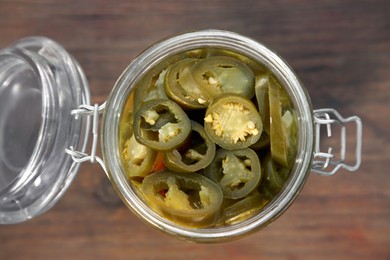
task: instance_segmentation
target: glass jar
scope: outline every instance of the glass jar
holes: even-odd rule
[[[356,170],[360,163],[361,137],[361,120],[357,117],[343,118],[333,109],[313,111],[309,97],[304,87],[290,67],[276,54],[260,43],[232,32],[216,30],[203,30],[175,36],[159,42],[145,50],[127,67],[116,83],[105,104],[101,106],[79,106],[83,103],[87,105],[88,97],[87,85],[78,64],[69,55],[60,57],[66,60],[65,64],[75,69],[66,71],[65,75],[72,75],[80,80],[71,83],[76,90],[68,90],[67,94],[76,96],[73,104],[66,108],[57,108],[63,113],[64,121],[59,118],[58,123],[68,124],[67,132],[57,134],[68,137],[72,131],[80,131],[83,125],[88,126],[88,119],[92,114],[94,136],[91,155],[83,154],[83,142],[74,136],[72,140],[66,140],[66,145],[62,146],[62,150],[52,150],[50,154],[58,154],[63,160],[79,162],[87,160],[100,162],[113,186],[125,204],[139,217],[157,229],[182,239],[199,242],[218,242],[235,239],[265,227],[282,214],[295,199],[312,169],[324,175],[330,175],[334,173],[341,167],[351,170]],[[137,83],[152,67],[169,57],[179,53],[198,48],[216,48],[228,50],[242,54],[266,66],[278,79],[283,85],[290,96],[296,111],[299,129],[298,136],[298,152],[295,163],[289,178],[281,192],[258,214],[240,223],[228,226],[207,228],[188,228],[180,226],[162,217],[153,211],[137,194],[127,179],[121,162],[119,150],[118,128],[122,110],[129,96],[134,90]],[[329,128],[333,124],[340,124],[344,130],[346,124],[351,121],[356,123],[356,163],[352,165],[345,164],[345,133],[343,129],[342,140],[341,160],[334,161],[334,156],[331,149],[324,153],[320,151],[320,135],[321,125],[325,125]],[[103,110],[101,134],[101,145],[103,153],[103,160],[95,156],[96,145],[98,141],[97,125],[98,115]],[[46,134],[40,130],[33,152],[27,164],[33,164],[34,151],[40,152],[41,148],[39,144]],[[77,169],[77,162],[71,169],[71,173],[65,174],[60,178],[72,178]],[[58,89],[55,81],[46,84],[48,89]],[[3,184],[0,182],[0,203],[4,200]],[[9,215],[1,203],[0,208],[3,219]],[[42,100],[37,94],[37,99],[45,103],[46,94],[42,89]],[[27,180],[30,173],[24,171],[25,167],[20,174]],[[5,76],[3,62],[1,57],[0,73]],[[25,72],[19,71],[14,77],[25,77]],[[47,106],[37,104],[37,110],[44,110]],[[46,125],[46,117],[42,117],[41,129]],[[11,221],[12,215],[4,223],[17,222],[23,220]],[[51,71],[56,67],[49,64],[46,70]],[[330,172],[325,171],[329,165],[335,165]],[[59,100],[68,101],[67,96],[60,96]],[[0,159],[9,161],[7,156],[2,156],[0,151]],[[38,182],[36,177],[31,177],[32,182]],[[40,77],[47,79],[46,75],[36,74]],[[5,121],[4,127],[8,126],[10,122]],[[13,186],[13,181],[9,181],[8,186]],[[37,37],[36,41],[47,41]],[[5,53],[11,52],[12,48],[6,50]],[[56,70],[50,74],[57,75]],[[0,100],[2,91],[0,84]],[[58,192],[58,196],[62,194],[62,190]],[[6,82],[0,77],[1,83]],[[55,200],[47,204],[52,205]],[[71,113],[77,116],[71,117]]]

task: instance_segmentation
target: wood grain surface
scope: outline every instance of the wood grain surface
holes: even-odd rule
[[[84,163],[72,185],[58,204],[46,213],[22,224],[0,226],[0,259],[296,259],[390,259],[390,9],[390,2],[386,0],[292,0],[236,0],[168,1],[70,0],[0,0],[0,48],[4,47],[22,37],[33,35],[47,36],[62,44],[80,63],[88,77],[93,103],[102,103],[108,96],[117,78],[134,57],[156,41],[177,33],[206,28],[226,29],[254,38],[279,53],[294,69],[307,88],[315,108],[332,107],[345,116],[359,115],[363,122],[363,160],[360,169],[353,174],[342,170],[332,177],[323,177],[311,174],[303,190],[290,208],[276,221],[264,230],[234,242],[208,245],[183,242],[161,233],[146,225],[128,210],[116,195],[100,166]]]

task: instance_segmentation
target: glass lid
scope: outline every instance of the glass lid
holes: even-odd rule
[[[71,146],[81,151],[85,150],[87,140],[86,135],[89,125],[88,117],[75,118],[69,112],[81,104],[89,104],[90,97],[86,79],[79,65],[60,45],[49,39],[41,37],[31,37],[22,39],[10,46],[0,50],[0,224],[8,224],[22,222],[44,212],[54,205],[68,187],[77,172],[79,164],[74,162],[69,155],[65,153],[65,149]]]

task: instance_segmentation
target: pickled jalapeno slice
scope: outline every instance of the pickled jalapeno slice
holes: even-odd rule
[[[196,172],[206,167],[210,164],[214,157],[216,148],[214,143],[210,140],[204,130],[203,126],[198,123],[191,121],[191,126],[192,132],[190,133],[190,137],[183,145],[172,151],[165,152],[164,165],[168,168],[175,171],[180,172]]]
[[[119,133],[119,137],[120,147],[124,147],[121,151],[121,159],[128,179],[132,180],[136,180],[145,176],[149,174],[156,157],[156,151],[137,142],[133,133],[133,115],[132,110],[133,100],[129,98],[129,101],[126,105],[120,122]]]
[[[152,167],[156,157],[156,152],[152,149],[137,142],[133,134],[125,143],[125,147],[122,153],[122,158],[124,167],[128,178],[131,179],[142,177],[148,175]]]
[[[206,176],[219,185],[223,192],[225,198],[232,199],[236,199],[243,198],[254,190],[258,185],[262,174],[259,159],[257,155],[252,149],[248,148],[237,150],[226,150],[221,148],[217,151],[214,159],[210,165],[205,170]]]
[[[183,144],[191,131],[191,124],[189,119],[185,112],[181,108],[181,107],[171,100],[155,100],[145,103],[136,113],[134,119],[134,134],[137,141],[142,144],[159,151],[166,151],[174,149]]]
[[[133,126],[132,121],[133,113],[130,112],[125,115],[127,118],[121,121],[119,129],[119,139],[120,147],[124,147],[125,143],[133,134]]]
[[[244,63],[234,58],[225,56],[212,56],[200,60],[192,69],[192,75],[196,82],[208,93],[214,98],[224,93],[233,93],[240,94],[250,99],[254,96],[254,84],[255,76],[251,69]]]
[[[225,224],[230,224],[230,225],[238,223],[254,215],[255,214],[266,205],[268,201],[259,193],[254,194],[249,196],[243,199],[224,209],[222,218]]]
[[[168,97],[176,102],[184,108],[193,109],[201,109],[207,107],[211,100],[211,96],[200,87],[197,82],[193,79],[191,71],[192,67],[198,62],[198,59],[188,58],[177,62],[171,65],[167,70],[164,87],[166,93]]]
[[[262,120],[264,128],[264,131],[269,134],[270,132],[270,104],[268,91],[269,87],[269,75],[266,73],[256,76],[255,91],[256,99],[260,116]]]
[[[166,169],[165,171],[157,172],[146,177],[142,183],[142,192],[151,206],[168,218],[187,226],[196,227],[203,227],[211,225],[215,223],[219,216],[219,212],[223,197],[222,192],[219,186],[200,174],[192,173],[177,173]]]
[[[290,141],[296,138],[295,136],[290,134],[293,132],[293,119],[289,110],[284,112],[283,108],[288,101],[288,97],[283,94],[282,88],[279,84],[274,77],[270,77],[269,86],[270,119],[270,137],[271,151],[272,157],[276,162],[285,167],[289,167],[292,160],[293,155],[288,151],[292,149],[289,147]]]
[[[154,68],[143,78],[139,81],[137,88],[135,89],[134,100],[134,110],[138,109],[145,103],[153,100],[160,99],[169,99],[164,89],[164,81],[167,70],[165,69],[161,70],[161,71]]]
[[[260,116],[256,108],[252,102],[246,98],[235,94],[225,94],[214,100],[210,105],[206,111],[204,122],[205,130],[211,140],[223,148],[230,150],[237,149],[241,149],[249,146],[257,142],[262,134],[263,126]]]
[[[138,110],[144,103],[154,100],[159,99],[168,99],[167,95],[164,88],[165,77],[167,72],[167,68],[173,63],[189,57],[185,53],[181,53],[170,58],[162,61],[152,68],[140,79],[134,92],[134,111]]]
[[[202,53],[204,58],[205,57],[220,56],[224,56],[231,57],[240,61],[246,64],[254,73],[255,74],[259,74],[267,71],[265,67],[252,59],[245,56],[236,52],[230,50],[209,48],[205,53]]]
[[[275,196],[281,190],[289,175],[289,170],[276,164],[273,160],[271,154],[267,154],[262,161],[262,165],[264,169],[263,174],[263,180],[259,188],[260,192],[267,197],[271,198]]]

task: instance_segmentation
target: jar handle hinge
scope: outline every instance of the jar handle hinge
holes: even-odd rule
[[[346,118],[343,118],[336,110],[327,108],[325,109],[314,110],[314,122],[316,134],[314,148],[314,157],[312,166],[312,170],[320,175],[329,176],[335,174],[341,167],[349,171],[356,171],[359,167],[361,163],[362,135],[362,124],[361,120],[358,116],[354,116]],[[340,151],[337,159],[333,152],[333,148],[330,146],[326,152],[321,152],[320,147],[321,126],[326,125],[327,136],[329,139],[332,135],[332,125],[337,124],[341,127],[340,134]],[[347,137],[346,130],[347,124],[352,122],[356,124],[356,132],[355,163],[346,163],[347,143]]]
[[[86,161],[90,161],[92,163],[99,163],[103,169],[106,174],[107,174],[106,168],[104,163],[102,159],[96,155],[97,146],[98,140],[98,130],[99,114],[103,113],[106,104],[105,102],[101,105],[95,104],[94,106],[82,104],[78,108],[71,111],[71,115],[74,115],[76,119],[82,116],[92,116],[92,134],[93,138],[92,142],[92,146],[90,156],[89,154],[74,150],[74,146],[70,146],[69,149],[65,149],[65,152],[71,156],[74,162],[81,163]]]

